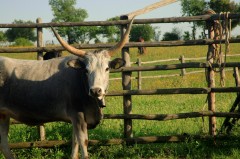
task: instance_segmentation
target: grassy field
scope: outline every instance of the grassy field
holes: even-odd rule
[[[215,141],[189,140],[179,143],[170,143],[150,144],[142,145],[138,144],[131,146],[122,145],[102,146],[90,146],[89,151],[91,158],[95,159],[102,158],[106,159],[121,158],[127,159],[158,158],[197,158],[201,159],[203,158],[224,159],[239,158],[240,154],[240,129],[234,126],[234,130],[231,135],[234,137],[227,141]],[[168,114],[189,112],[207,110],[206,95],[155,95],[151,96],[132,96],[133,114]],[[187,119],[164,121],[155,121],[133,120],[133,133],[135,137],[146,136],[159,136],[187,134],[194,135],[206,135],[208,132],[208,118],[196,118],[192,119]],[[140,58],[145,61],[174,58],[179,58],[182,54],[186,57],[202,57],[206,56],[207,50],[207,46],[190,46],[186,47],[151,48],[147,48],[147,54],[139,56],[136,48],[130,49],[132,62]],[[207,86],[204,73],[185,75],[184,77],[171,77],[151,79],[143,79],[142,89],[175,88],[205,87]],[[13,150],[18,159],[32,158],[37,159],[48,158],[52,159],[65,158],[69,158],[71,151],[71,146],[67,147],[55,147],[51,149],[42,149],[38,148],[17,150]],[[89,131],[89,139],[102,139],[123,138],[123,120],[103,120],[101,124],[95,129]],[[10,142],[34,141],[38,140],[38,135],[36,127],[30,127],[23,125],[11,125],[9,137]],[[46,125],[47,140],[70,140],[72,128],[70,124],[62,123],[50,123]],[[228,111],[236,97],[236,93],[222,93],[216,95],[216,107],[217,111]],[[106,100],[107,107],[103,110],[105,114],[123,114],[122,103],[122,97],[107,97]],[[36,54],[19,54],[7,54],[1,55],[15,58],[26,59],[36,59]],[[174,70],[172,71],[162,71],[144,72],[143,75],[156,75],[177,73],[181,70]],[[122,89],[120,80],[115,80],[110,82],[109,91],[118,90]],[[226,86],[235,86],[232,70],[226,73]],[[231,44],[231,49],[229,54],[240,54],[240,44]],[[219,131],[224,118],[217,118],[217,130]],[[226,61],[240,61],[240,57],[231,57]],[[216,86],[220,88],[219,75],[216,75]],[[137,89],[137,83],[135,79],[132,82],[132,89]],[[111,77],[120,77],[120,74],[111,74]],[[120,52],[116,56],[120,57]],[[133,77],[137,74],[133,72]],[[169,63],[160,63],[162,64],[170,64]],[[170,62],[173,63],[180,63],[178,62]]]

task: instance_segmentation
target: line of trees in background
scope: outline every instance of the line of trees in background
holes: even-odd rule
[[[120,31],[119,26],[98,26],[86,27],[58,27],[57,30],[59,34],[67,40],[69,44],[78,43],[88,43],[92,42],[97,43],[105,41],[110,42],[115,42],[119,40],[120,36]],[[212,8],[216,13],[225,12],[230,11],[228,12],[235,13],[240,12],[240,4],[230,0],[212,0],[208,1],[202,0],[181,0],[181,3],[183,16],[189,16],[202,15],[206,9]],[[49,0],[49,5],[51,6],[54,18],[53,17],[52,22],[81,22],[85,20],[88,16],[87,10],[80,8],[75,8],[76,0]],[[35,29],[31,28],[11,28],[5,31],[0,31],[0,42],[10,42],[14,45],[19,46],[33,45],[33,42],[36,41],[36,36]],[[161,29],[160,27],[154,27],[149,24],[143,24],[139,25],[134,25],[131,31],[130,36],[130,41],[138,41],[139,37],[141,37],[146,41],[160,41]],[[196,39],[196,30],[199,29],[203,31],[199,38],[205,38],[204,31],[205,29],[204,22],[192,22],[192,32],[184,31],[183,35],[181,29],[174,27],[171,32],[165,32],[162,37],[162,41],[177,40],[183,39],[185,40]],[[30,21],[15,20],[13,23],[17,24],[26,23],[34,23]],[[232,20],[232,28],[236,27],[240,22],[236,20]],[[115,17],[108,19],[108,21],[119,20],[119,17]]]
[[[181,4],[183,16],[195,16],[204,14],[205,10],[211,9],[218,13],[230,12],[231,13],[239,13],[240,11],[240,4],[235,2],[231,0],[208,0],[210,1],[202,0],[181,0]],[[187,31],[184,31],[183,35],[182,32],[179,28],[173,28],[171,32],[168,32],[164,33],[163,38],[162,40],[166,41],[171,40],[178,40],[182,39],[184,40],[188,40],[192,39],[193,40],[197,39],[197,35],[196,33],[197,29],[203,30],[201,32],[201,33],[198,38],[202,39],[206,38],[205,29],[205,23],[201,21],[199,22],[191,22],[192,24],[192,28],[191,32]],[[231,25],[232,29],[233,29],[239,25],[239,20],[232,20]]]
[[[183,16],[194,16],[202,14],[207,10],[210,9],[214,10],[217,13],[222,13],[226,12],[235,13],[239,13],[240,11],[240,3],[237,3],[232,0],[208,0],[210,1],[202,0],[181,0],[181,3]],[[184,32],[184,38],[196,39],[196,31],[198,27],[202,32],[199,38],[205,38],[205,36],[206,36],[204,32],[205,28],[205,24],[202,22],[192,22],[192,31],[191,33],[187,32]],[[232,29],[239,25],[239,20],[232,20],[231,25]]]
[[[32,46],[34,41],[36,41],[37,37],[36,36],[35,29],[33,28],[11,28],[4,31],[6,32],[0,31],[0,42],[4,43],[7,42],[11,43],[12,46]],[[16,20],[12,23],[15,24],[29,24],[34,23],[30,21]]]

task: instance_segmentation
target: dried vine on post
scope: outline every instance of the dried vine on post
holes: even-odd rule
[[[213,47],[212,54],[208,56],[208,58],[207,60],[210,65],[213,63],[218,64],[220,68],[212,69],[216,72],[220,72],[220,82],[221,86],[225,86],[225,71],[224,71],[226,60],[226,55],[228,54],[229,50],[229,31],[230,31],[229,27],[230,27],[228,15],[230,13],[226,12],[228,13],[220,13],[219,18],[219,20],[214,20],[212,24],[212,30],[211,30],[213,35],[211,38],[215,40],[219,40],[221,42],[218,44],[213,44],[212,47]],[[225,39],[225,50],[223,54],[222,47],[222,41],[224,37]],[[205,13],[208,14],[216,14],[216,12],[212,10],[209,10]],[[220,20],[222,14],[224,16],[224,20],[221,22]],[[211,61],[212,59],[212,63]]]

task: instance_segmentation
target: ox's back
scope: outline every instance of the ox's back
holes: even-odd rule
[[[70,68],[67,64],[68,61],[78,57],[72,56],[71,57],[59,58],[46,61],[20,60],[0,57],[0,111],[10,114],[11,117],[28,124],[36,124],[53,121],[71,121],[70,117],[73,112],[86,111],[86,108],[97,107],[96,101],[92,99],[92,97],[88,96],[87,90],[86,75],[80,70]]]

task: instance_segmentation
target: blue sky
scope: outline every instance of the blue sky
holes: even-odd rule
[[[38,17],[42,18],[43,22],[50,22],[53,18],[53,14],[47,0],[1,0],[0,11],[0,23],[11,23],[15,20],[30,20],[35,22]],[[146,6],[160,1],[158,0],[100,0],[77,0],[76,8],[82,8],[87,10],[89,16],[85,21],[98,21],[105,20],[112,17],[117,16],[131,12],[142,8]],[[180,2],[177,2],[161,8],[160,8],[143,15],[138,16],[137,18],[152,18],[173,17],[177,17],[182,15],[181,10]],[[162,36],[166,31],[171,31],[173,27],[177,27],[183,31],[189,30],[192,24],[189,23],[182,23],[178,24],[161,24],[160,26]],[[51,40],[55,40],[52,35],[48,30],[44,29],[44,41]],[[240,2],[240,0],[235,0],[235,2]],[[236,28],[234,32],[236,32]]]

